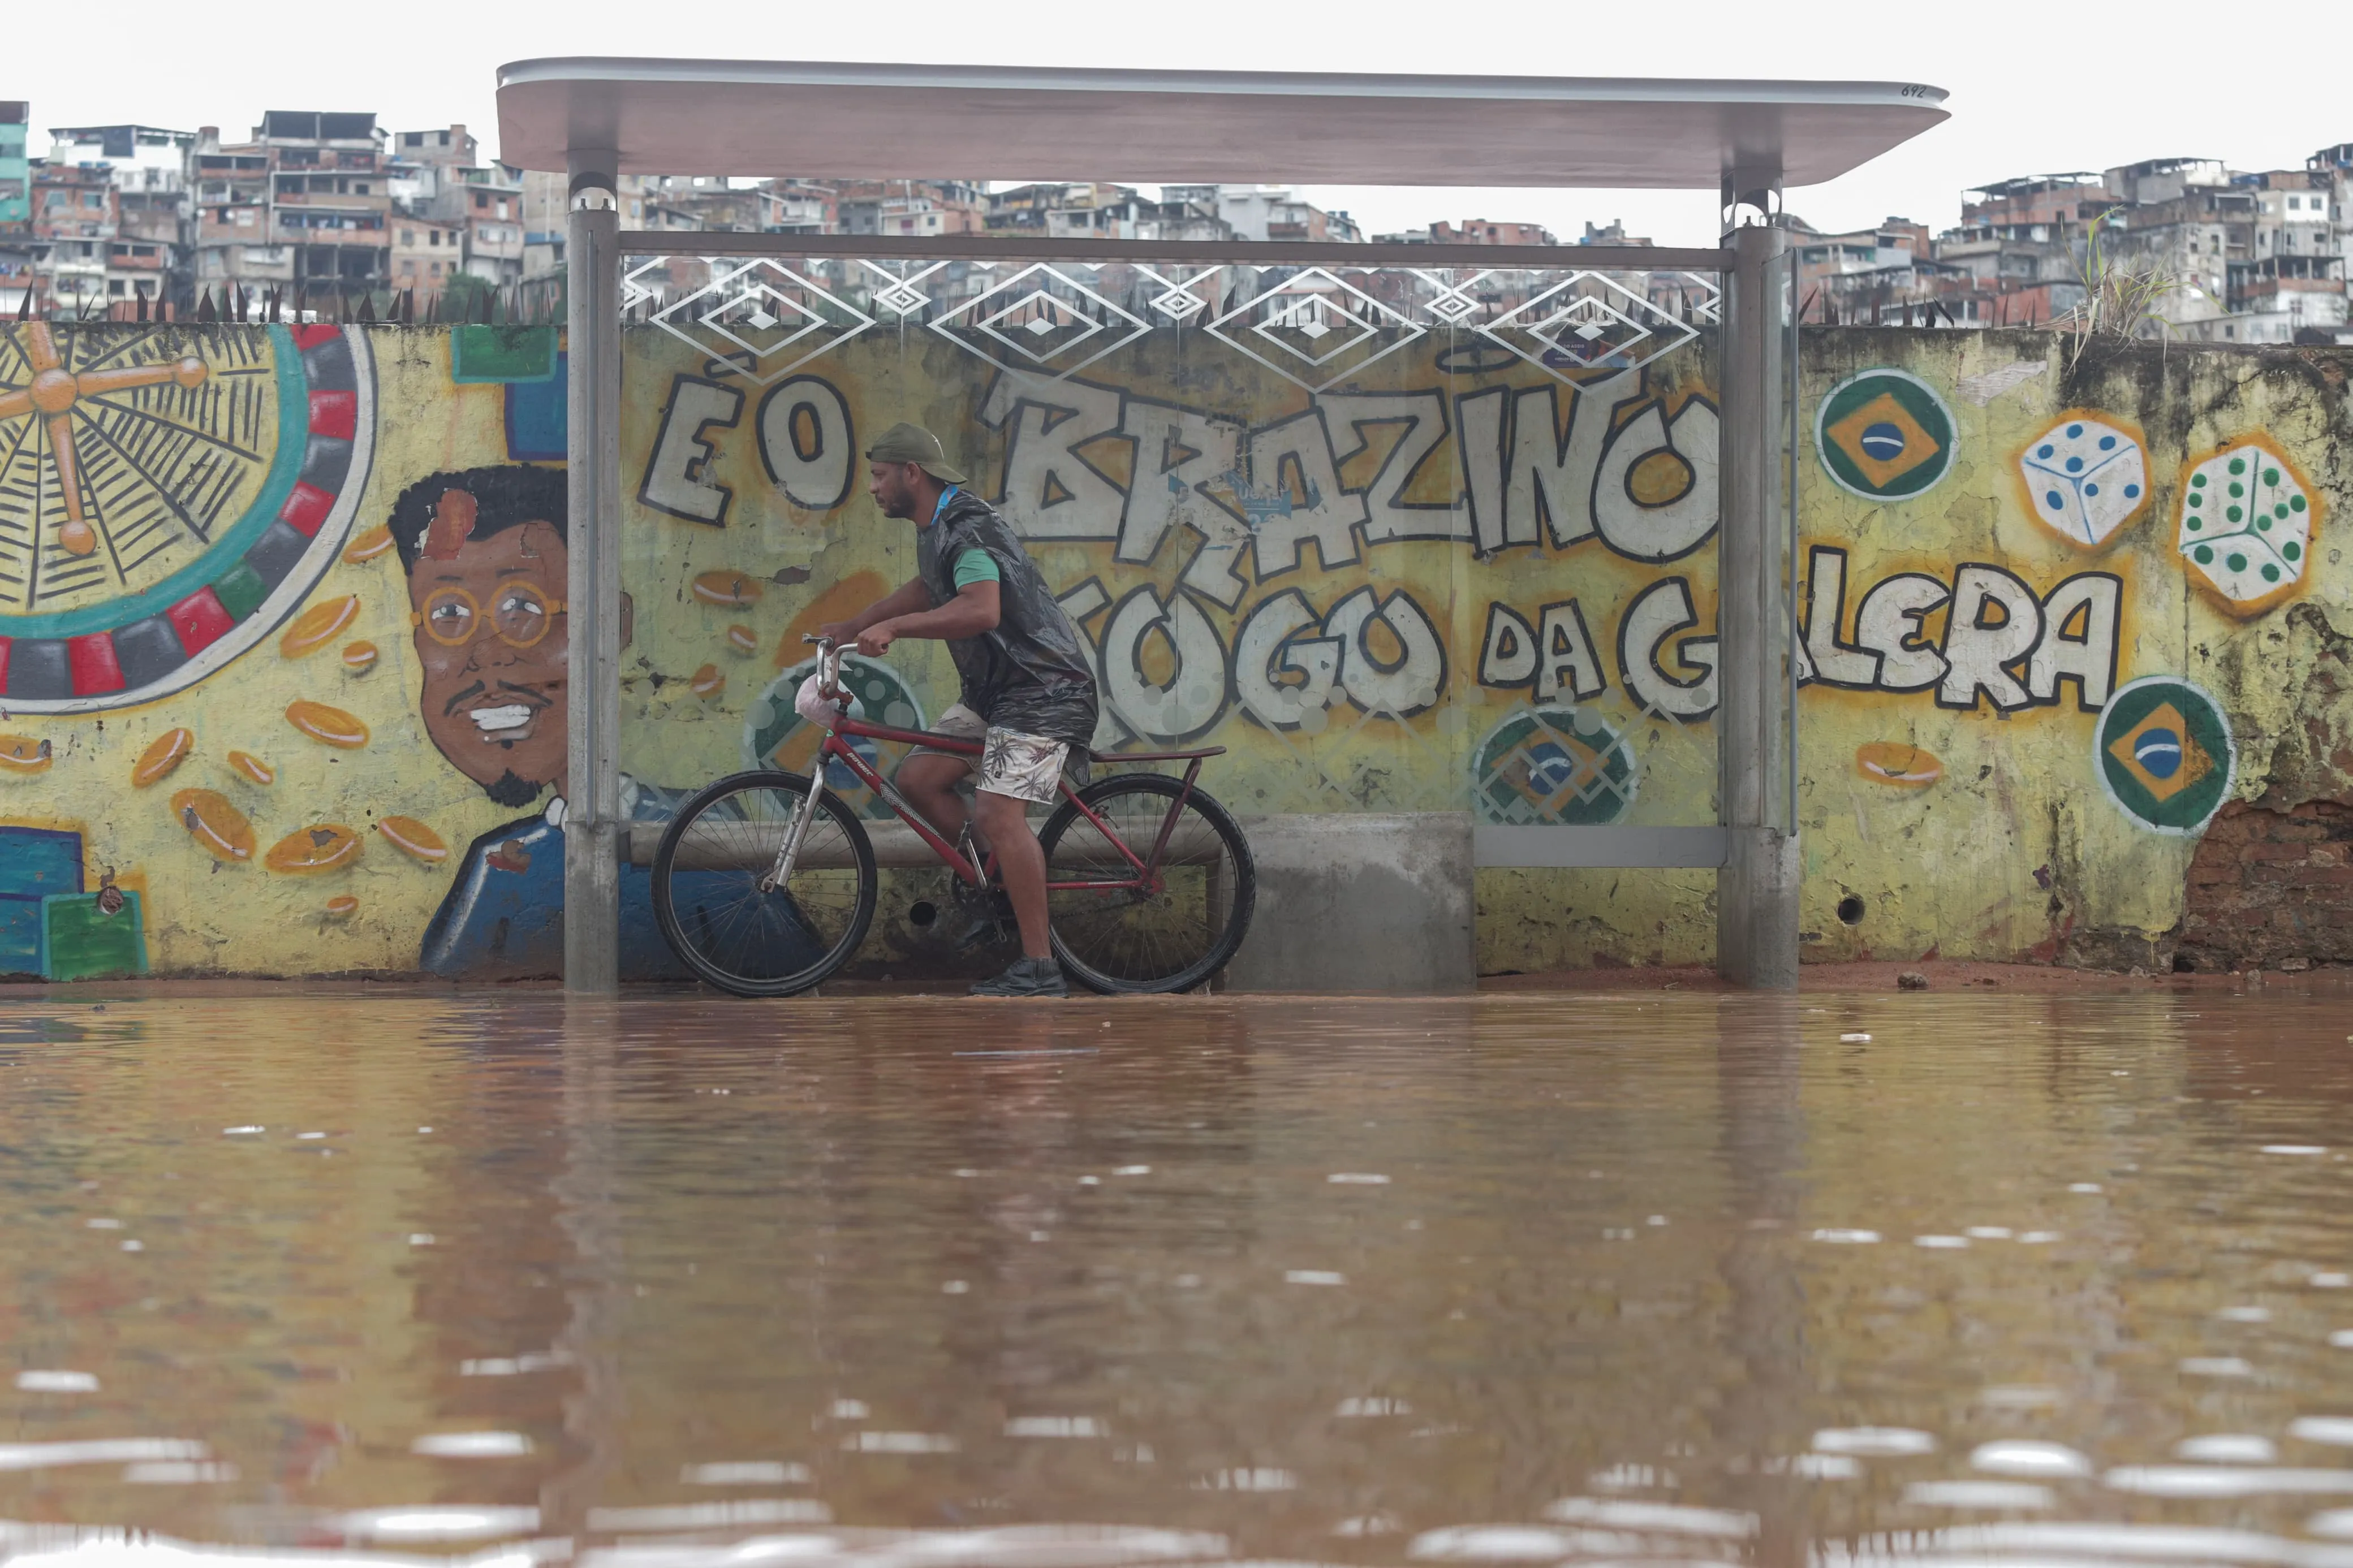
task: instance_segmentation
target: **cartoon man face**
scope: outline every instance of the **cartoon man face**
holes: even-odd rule
[[[568,569],[563,475],[548,468],[501,468],[433,476],[407,489],[396,506],[392,530],[406,568],[415,648],[423,672],[419,705],[426,730],[445,757],[501,805],[526,805],[548,787],[564,790],[566,759],[567,636],[564,598]]]
[[[562,781],[566,757],[565,709],[567,654],[560,595],[566,580],[567,547],[552,524],[535,520],[437,554],[430,546],[410,569],[409,587],[417,650],[424,674],[420,708],[428,734],[451,763],[498,795],[509,778],[538,790]],[[470,497],[453,490],[439,505],[470,510]]]

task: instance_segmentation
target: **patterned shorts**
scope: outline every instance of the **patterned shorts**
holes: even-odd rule
[[[977,770],[977,789],[1037,804],[1054,802],[1070,748],[1067,743],[993,726],[963,703],[955,703],[946,710],[930,728],[937,733],[983,740],[985,748]],[[912,754],[953,755],[970,767],[973,758],[920,746]]]

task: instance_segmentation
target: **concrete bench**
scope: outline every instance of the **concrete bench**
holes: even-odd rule
[[[1257,897],[1250,934],[1226,973],[1230,990],[1270,992],[1467,992],[1475,986],[1472,827],[1468,813],[1276,814],[1240,818],[1255,862]],[[907,826],[894,820],[862,822],[882,869],[919,869],[941,866],[937,856]],[[630,863],[649,867],[663,831],[659,825],[637,824],[627,836]],[[690,845],[681,859],[689,866],[727,867],[741,861],[715,836],[706,849]],[[1196,846],[1180,839],[1170,847],[1179,863],[1207,858],[1215,843],[1204,832]],[[831,858],[814,854],[803,862],[812,868],[848,868],[837,845]]]
[[[872,847],[879,869],[920,869],[939,868],[944,864],[936,852],[902,821],[860,821]],[[732,843],[723,830],[699,824],[681,840],[677,861],[682,869],[743,869],[767,863],[767,853],[748,857],[744,847]],[[1219,850],[1219,839],[1204,826],[1189,819],[1174,834],[1162,859],[1168,864],[1205,864]],[[810,869],[846,869],[853,863],[839,835],[819,835],[818,841],[806,847],[799,864]],[[665,825],[635,824],[628,836],[630,864],[650,867]],[[1149,845],[1134,845],[1140,855]]]

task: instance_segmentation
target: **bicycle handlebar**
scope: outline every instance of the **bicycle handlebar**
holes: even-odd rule
[[[817,645],[818,651],[819,695],[828,699],[839,699],[841,694],[839,689],[839,677],[841,659],[846,649],[830,639],[816,635],[805,635],[803,642]]]

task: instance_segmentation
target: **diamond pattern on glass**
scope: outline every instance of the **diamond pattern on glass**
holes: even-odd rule
[[[665,291],[663,286],[669,282],[670,258],[656,257],[645,260],[625,271],[620,280],[619,303],[625,314],[638,307],[658,301]]]
[[[1005,368],[1063,378],[1150,331],[1149,323],[1050,264],[1039,263],[1025,268],[942,314],[931,323],[932,329],[979,357]]]
[[[947,266],[946,262],[932,262],[911,273],[893,270],[889,264],[864,259],[857,264],[881,280],[869,298],[872,305],[888,310],[902,319],[934,303],[934,298],[916,285]]]
[[[1426,271],[1418,270],[1412,275],[1436,292],[1420,302],[1426,311],[1450,328],[1459,328],[1480,310],[1482,303],[1469,291],[1491,275],[1482,271],[1459,282],[1448,283],[1443,277]]]
[[[1207,268],[1183,279],[1167,277],[1149,267],[1138,266],[1135,270],[1151,284],[1162,285],[1163,290],[1148,300],[1153,309],[1170,322],[1182,324],[1213,303],[1219,296],[1219,281],[1224,269],[1217,267]],[[1205,284],[1208,286],[1208,297],[1195,291]]]
[[[1683,280],[1692,286],[1683,291],[1684,318],[1692,321],[1714,325],[1721,324],[1722,291],[1720,282],[1715,279],[1697,272],[1684,271],[1677,275],[1679,289]]]
[[[1479,331],[1524,359],[1567,382],[1609,379],[1641,367],[1698,336],[1693,327],[1600,274],[1580,271],[1480,326]]]
[[[1572,384],[1607,381],[1651,363],[1721,324],[1722,287],[1704,273],[1368,268],[1274,268],[1229,263],[1188,268],[1135,263],[823,260],[679,256],[629,258],[620,283],[627,317],[662,327],[713,360],[713,374],[733,371],[765,384],[881,323],[925,324],[997,366],[1060,378],[1078,373],[1156,328],[1198,330],[1310,392],[1328,391],[1430,331],[1473,333]]]
[[[1476,313],[1478,307],[1476,301],[1451,290],[1425,302],[1425,310],[1451,326],[1457,326],[1467,317]]]
[[[649,321],[705,355],[759,385],[775,381],[873,327],[874,320],[802,275],[765,258],[720,272],[710,283],[655,312]]]
[[[1392,308],[1321,268],[1302,270],[1208,323],[1203,330],[1261,364],[1311,392],[1322,392],[1355,374],[1377,360],[1426,334],[1426,330]]]

